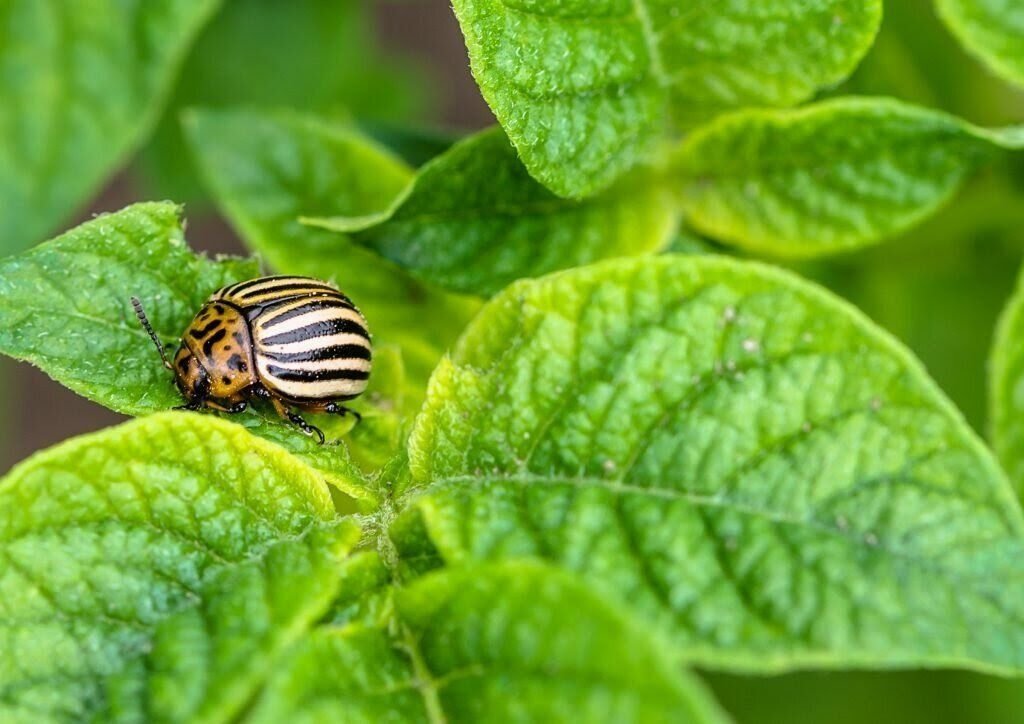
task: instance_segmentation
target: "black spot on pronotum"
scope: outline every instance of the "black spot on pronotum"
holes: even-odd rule
[[[215,320],[208,325],[198,330],[190,330],[189,334],[194,338],[198,340],[203,338],[209,333],[221,325],[222,320]]]
[[[224,385],[227,385],[231,383],[231,378],[228,376],[222,376],[221,380]]]
[[[232,354],[225,363],[229,369],[241,372],[246,372],[247,366],[239,354]]]
[[[205,355],[210,356],[212,353],[214,345],[221,341],[226,336],[226,332],[224,329],[220,329],[211,335],[203,344],[203,351]]]

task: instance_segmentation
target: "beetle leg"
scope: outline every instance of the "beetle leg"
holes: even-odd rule
[[[288,420],[297,426],[307,435],[316,435],[321,446],[325,443],[325,437],[323,432],[318,428],[307,423],[299,414],[292,412],[287,413]]]
[[[362,415],[358,412],[352,409],[334,402],[329,402],[323,408],[323,412],[343,416],[351,414],[355,418],[357,423],[362,421]]]
[[[277,411],[283,420],[287,420],[308,435],[315,435],[319,440],[319,444],[323,444],[327,439],[324,435],[324,431],[302,419],[302,416],[289,410],[287,405],[279,399],[270,394],[269,398],[274,410]]]
[[[282,419],[287,420],[289,419],[290,412],[286,404],[277,398],[269,395],[267,397],[277,413]]]
[[[195,412],[200,410],[202,406],[202,402],[190,401],[185,404],[171,408],[174,410],[179,410],[190,411]]]
[[[226,407],[213,401],[208,401],[204,404],[210,408],[218,411],[233,414],[243,412],[247,407],[247,402],[243,400],[232,404]]]
[[[275,397],[271,396],[269,398],[274,408],[281,418],[287,420],[298,427],[307,435],[316,435],[321,445],[325,443],[325,437],[322,431],[318,428],[307,423],[300,415],[289,410],[286,404]]]

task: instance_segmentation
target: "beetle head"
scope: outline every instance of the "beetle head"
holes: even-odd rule
[[[209,396],[210,386],[210,379],[208,373],[193,352],[183,343],[175,356],[173,365],[175,374],[175,382],[189,405],[199,405]]]

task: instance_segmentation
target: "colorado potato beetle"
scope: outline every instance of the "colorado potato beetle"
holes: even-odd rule
[[[280,416],[324,442],[323,432],[303,419],[293,408],[311,412],[360,416],[339,403],[355,398],[366,389],[371,367],[371,343],[366,320],[348,297],[326,282],[300,276],[269,276],[236,283],[218,290],[204,304],[183,334],[172,364],[136,296],[131,299],[137,317],[156,346],[165,367],[175,374],[175,382],[186,402],[180,409],[196,410],[206,408],[232,413],[242,412],[254,398],[268,399]]]

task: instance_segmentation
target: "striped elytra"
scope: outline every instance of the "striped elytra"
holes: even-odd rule
[[[207,300],[184,333],[173,362],[169,362],[137,299],[133,298],[136,314],[157,346],[165,365],[174,371],[177,386],[186,400],[185,409],[209,408],[229,412],[241,412],[254,397],[269,400],[281,416],[323,441],[323,434],[290,409],[297,408],[312,412],[359,415],[339,404],[359,396],[367,387],[371,366],[371,343],[366,321],[348,297],[326,282],[299,276],[269,276],[236,283],[220,289]]]

